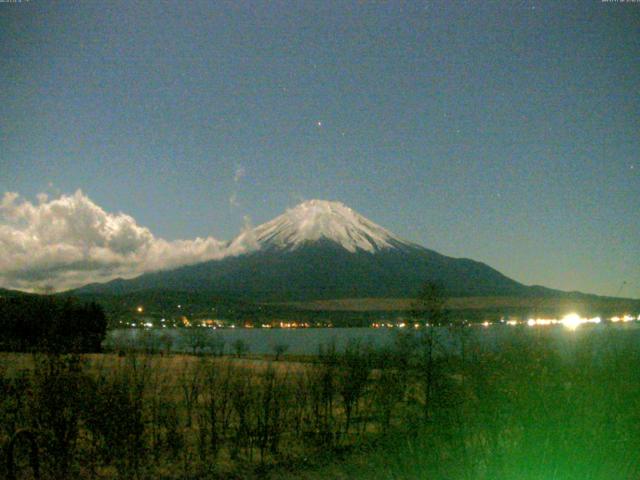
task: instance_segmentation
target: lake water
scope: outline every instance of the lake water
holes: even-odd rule
[[[220,329],[198,328],[197,334],[206,338],[205,343],[210,345],[216,342],[224,342],[226,353],[233,353],[233,343],[241,339],[252,354],[273,354],[277,345],[285,345],[287,354],[313,355],[318,353],[320,348],[335,344],[338,350],[343,349],[349,342],[358,341],[380,347],[392,344],[403,329],[391,328],[315,328],[293,329]],[[477,340],[486,348],[498,348],[512,340],[519,337],[541,338],[557,347],[561,352],[570,354],[577,341],[588,336],[598,348],[609,348],[613,345],[619,345],[623,338],[625,344],[630,342],[640,348],[640,323],[633,322],[624,324],[614,324],[584,325],[574,330],[568,329],[561,325],[531,327],[526,325],[511,326],[500,324],[484,327],[480,325],[468,326],[462,329],[464,337],[470,341]],[[134,329],[109,330],[104,346],[111,349],[123,346],[134,346],[140,348],[147,344],[153,343],[157,346],[162,345],[162,336],[169,336],[172,350],[178,352],[187,352],[191,350],[189,337],[195,329],[170,328],[162,329]],[[455,351],[460,343],[460,330],[456,331],[443,327],[438,329],[440,343]]]

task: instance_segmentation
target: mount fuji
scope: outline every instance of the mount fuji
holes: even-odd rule
[[[353,253],[360,251],[371,253],[379,252],[385,249],[400,248],[411,245],[380,226],[372,222],[341,203],[317,200],[312,200],[303,203],[281,215],[273,220],[258,227],[251,232],[261,249],[295,250],[306,245],[322,240],[330,241]]]
[[[227,244],[230,251],[244,251],[244,253],[164,271],[151,272],[129,280],[119,279],[103,284],[93,284],[77,289],[76,293],[119,294],[158,289],[208,293],[258,301],[294,301],[351,298],[408,298],[413,296],[426,281],[438,282],[450,296],[527,296],[541,293],[542,287],[527,287],[505,276],[487,265],[470,259],[449,257],[402,239],[339,202],[312,200],[300,204],[268,222],[246,231]],[[244,244],[244,249],[232,248]]]

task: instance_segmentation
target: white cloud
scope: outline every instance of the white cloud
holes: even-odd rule
[[[258,241],[254,230],[250,216],[246,215],[244,217],[244,227],[241,233],[230,243],[229,248],[231,252],[244,252],[257,250],[259,247]]]
[[[240,166],[237,166],[234,175],[234,181],[236,184],[246,175],[246,171],[244,167]]]
[[[58,198],[49,200],[46,194],[37,195],[37,205],[21,198],[16,192],[6,192],[0,201],[0,287],[30,290],[37,290],[46,286],[52,286],[58,291],[98,281],[106,281],[118,277],[131,278],[147,271],[159,270],[239,254],[255,247],[251,241],[223,242],[212,237],[170,241],[155,237],[148,228],[138,225],[134,218],[123,213],[108,213],[79,190],[72,195],[62,195]]]

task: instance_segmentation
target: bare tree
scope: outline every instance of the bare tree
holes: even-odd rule
[[[200,362],[193,365],[186,364],[180,374],[180,380],[184,401],[186,413],[186,425],[189,429],[192,424],[193,410],[198,401],[199,396],[201,392],[201,377],[202,371]]]
[[[273,350],[275,354],[275,361],[279,361],[284,353],[289,349],[289,345],[281,343],[280,343],[273,345]]]
[[[364,392],[370,373],[370,364],[366,354],[363,350],[359,341],[351,340],[347,345],[339,360],[339,369],[337,377],[337,388],[342,398],[345,414],[345,423],[344,434],[348,435],[353,413],[357,408],[360,399]]]
[[[183,345],[187,346],[191,351],[193,355],[197,355],[201,354],[203,350],[207,345],[208,334],[207,329],[200,327],[187,327],[183,332],[182,337]]]
[[[423,326],[417,338],[418,345],[416,371],[418,379],[422,386],[423,402],[423,418],[426,423],[430,419],[436,372],[436,368],[437,329],[446,324],[448,313],[446,309],[446,300],[444,289],[439,284],[432,282],[425,282],[413,304],[411,313],[414,320]]]
[[[239,358],[247,354],[247,353],[249,349],[248,345],[245,341],[241,339],[237,339],[237,340],[233,342],[233,348],[235,352],[237,357]]]

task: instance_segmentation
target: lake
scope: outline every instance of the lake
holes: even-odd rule
[[[287,354],[308,355],[318,354],[320,348],[335,343],[337,349],[342,350],[349,342],[358,341],[378,347],[388,346],[394,342],[399,332],[404,332],[408,329],[388,328],[311,328],[287,329],[245,328],[223,329],[197,328],[197,334],[205,338],[205,343],[225,342],[225,353],[233,353],[233,343],[241,339],[248,348],[248,352],[254,354],[273,354],[276,345],[285,345]],[[570,354],[577,341],[587,336],[593,339],[597,348],[609,348],[613,345],[619,345],[622,339],[635,345],[640,345],[640,323],[634,322],[620,324],[606,323],[594,325],[583,325],[575,329],[569,329],[561,325],[537,326],[496,324],[489,326],[476,325],[464,327],[456,331],[445,327],[438,328],[438,338],[442,344],[453,350],[459,348],[461,335],[469,341],[476,340],[486,348],[499,348],[506,343],[518,338],[542,338],[556,346],[560,352]],[[111,349],[127,346],[142,347],[146,344],[162,345],[161,337],[166,336],[170,338],[172,352],[187,352],[191,350],[189,337],[196,328],[140,329],[118,329],[109,331],[104,343],[105,347]]]

